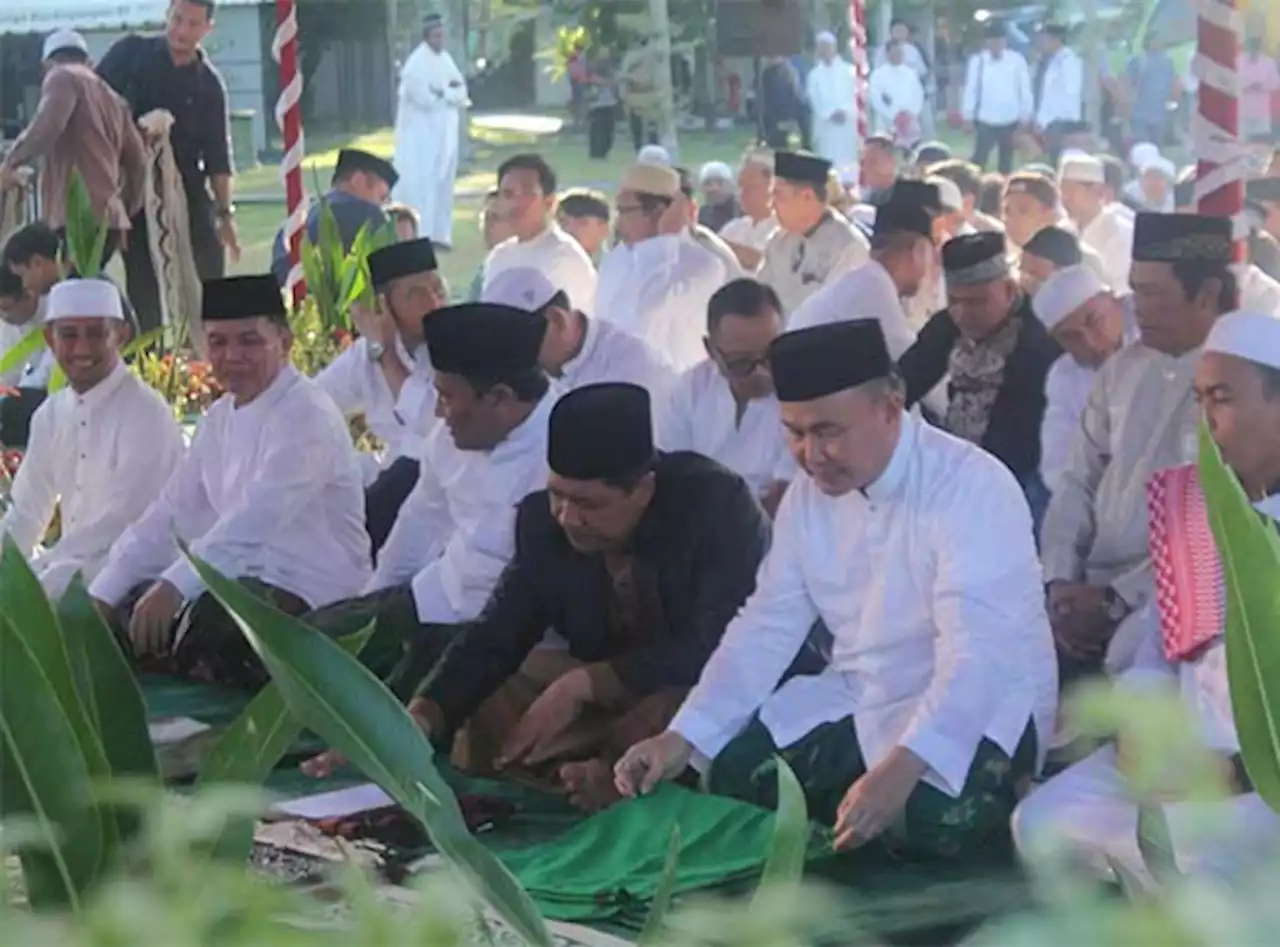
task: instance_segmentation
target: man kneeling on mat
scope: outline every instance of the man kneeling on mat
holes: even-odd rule
[[[632,743],[663,731],[717,644],[724,629],[754,586],[756,570],[769,543],[769,522],[744,480],[716,462],[695,453],[660,454],[654,450],[649,395],[639,386],[611,383],[585,386],[562,397],[551,413],[548,439],[549,487],[523,499],[516,518],[516,551],[479,620],[462,627],[409,705],[410,713],[441,748],[452,746],[455,763],[476,774],[501,773],[566,792],[575,805],[591,811],[618,800],[611,766]],[[303,765],[314,776],[325,776],[339,760],[330,752]],[[552,629],[560,641],[543,643]]]

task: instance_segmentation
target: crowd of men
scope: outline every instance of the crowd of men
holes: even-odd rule
[[[536,153],[511,157],[498,169],[492,213],[508,232],[484,260],[475,301],[450,304],[431,237],[406,231],[367,260],[377,306],[352,311],[359,339],[314,379],[291,367],[289,318],[276,274],[204,278],[200,343],[224,392],[189,437],[120,355],[130,327],[121,291],[104,279],[59,278],[56,226],[30,225],[5,243],[0,306],[9,327],[39,326],[68,384],[37,408],[1,530],[12,537],[54,597],[77,572],[139,666],[236,687],[259,687],[267,674],[173,540],[322,632],[337,636],[378,621],[362,660],[390,684],[437,747],[467,771],[535,781],[591,811],[701,772],[707,790],[771,805],[779,752],[799,775],[814,819],[835,826],[838,848],[885,850],[906,861],[977,864],[1011,831],[1021,846],[1055,835],[1102,867],[1118,862],[1144,877],[1124,743],[1104,747],[1037,786],[1049,751],[1067,739],[1056,713],[1063,687],[1088,678],[1141,688],[1164,681],[1194,712],[1231,785],[1220,832],[1174,840],[1183,871],[1234,872],[1277,841],[1280,823],[1247,784],[1227,693],[1221,612],[1182,621],[1174,604],[1195,600],[1205,524],[1192,469],[1201,417],[1252,499],[1269,516],[1280,477],[1280,286],[1253,262],[1236,263],[1232,221],[1194,214],[1184,180],[1168,211],[1131,209],[1122,199],[1128,171],[1083,150],[1005,178],[992,204],[976,167],[935,152],[910,165],[879,139],[868,143],[857,197],[839,187],[830,161],[803,152],[751,150],[738,167],[738,213],[716,228],[700,221],[696,179],[651,148],[623,173],[615,196],[557,190],[556,172]],[[397,179],[393,163],[350,149],[339,160],[328,201],[345,229],[385,202]],[[1259,177],[1248,189],[1260,210],[1255,247],[1276,227],[1280,177]],[[366,470],[345,421],[360,414],[385,449],[378,469]],[[49,85],[66,69],[90,87],[83,62],[64,62],[66,36],[53,41]],[[230,191],[214,148],[201,146],[218,207]],[[33,357],[19,389],[46,387],[51,359]],[[305,766],[321,777],[339,760],[327,752]],[[55,507],[61,511],[58,541],[45,545]]]

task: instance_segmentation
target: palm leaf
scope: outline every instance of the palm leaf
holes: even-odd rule
[[[1167,820],[1162,806],[1154,803],[1143,803],[1138,806],[1137,835],[1137,847],[1151,876],[1163,885],[1172,884],[1183,878],[1178,867]]]
[[[775,887],[798,886],[803,874],[811,831],[803,788],[789,765],[781,756],[775,758],[778,782],[778,803],[771,849],[763,870],[759,892]]]
[[[105,247],[105,226],[100,225],[94,212],[90,194],[82,176],[78,170],[73,170],[68,187],[66,219],[66,244],[69,262],[79,276],[86,278],[97,276],[101,269],[101,250],[94,254],[100,232]]]
[[[661,877],[643,927],[636,942],[639,947],[655,947],[665,934],[666,918],[670,910],[676,889],[679,858],[682,845],[680,829],[678,825],[673,827]]]
[[[42,326],[37,325],[23,336],[19,342],[0,356],[0,374],[6,374],[16,369],[24,367],[30,360],[32,356],[46,348],[47,344]]]
[[[268,684],[222,734],[203,761],[196,785],[203,787],[218,783],[257,785],[263,783],[301,734],[303,727],[290,711],[277,685],[273,682]],[[212,840],[212,855],[230,862],[242,862],[249,857],[252,848],[254,824],[250,818],[231,818]],[[368,627],[337,642],[349,653],[357,657],[375,631],[372,622]]]
[[[431,744],[387,687],[332,640],[265,603],[236,582],[227,579],[184,547],[183,551],[212,594],[226,608],[265,663],[290,710],[304,726],[321,736],[385,791],[428,832],[434,844],[472,888],[519,936],[534,947],[551,947],[551,937],[532,900],[501,862],[469,833],[455,795],[435,767]]]
[[[130,340],[127,344],[121,347],[120,352],[121,357],[127,360],[142,352],[158,344],[163,348],[164,342],[168,327],[161,326],[139,335]]]
[[[1199,474],[1213,533],[1222,564],[1226,590],[1226,656],[1231,704],[1245,766],[1256,791],[1273,810],[1280,811],[1280,640],[1274,633],[1280,618],[1280,542],[1273,527],[1264,522],[1249,501],[1237,478],[1226,466],[1205,425],[1200,426]]]

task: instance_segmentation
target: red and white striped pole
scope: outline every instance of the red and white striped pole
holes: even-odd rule
[[[863,147],[868,135],[868,86],[869,74],[868,37],[866,25],[866,0],[849,0],[850,49],[851,59],[854,68],[855,92],[853,107],[855,118],[854,126],[857,137],[856,146],[860,169]],[[861,184],[865,184],[865,174],[860,171]]]
[[[1199,84],[1197,113],[1192,120],[1192,139],[1198,162],[1195,194],[1199,213],[1233,219],[1237,263],[1247,259],[1248,226],[1244,216],[1244,189],[1247,172],[1244,149],[1239,139],[1239,106],[1240,84],[1239,65],[1244,19],[1234,0],[1196,0],[1195,8],[1198,19],[1198,44],[1192,67]]]
[[[284,240],[291,263],[286,288],[296,304],[307,294],[300,257],[302,238],[306,228],[307,208],[302,171],[302,163],[305,151],[300,109],[302,79],[298,64],[298,34],[297,15],[294,0],[275,0],[277,28],[272,42],[272,55],[279,65],[280,94],[275,107],[275,117],[282,134],[285,151],[280,170],[286,193],[288,214],[284,226]]]

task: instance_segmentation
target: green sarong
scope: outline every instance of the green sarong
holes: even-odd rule
[[[1018,783],[1034,774],[1035,732],[1029,727],[1012,759],[998,746],[985,738],[979,745],[961,794],[954,798],[923,781],[913,791],[902,814],[877,841],[877,846],[895,861],[949,862],[990,855],[994,848],[1009,851],[1009,820],[1018,798]],[[811,820],[833,827],[840,803],[850,786],[867,771],[851,717],[819,726],[788,747],[777,748],[769,732],[757,717],[713,761],[707,781],[709,791],[773,808],[777,803],[776,756],[781,756],[794,771],[805,790]]]
[[[548,919],[571,921],[606,921],[641,927],[660,885],[673,828],[680,827],[681,847],[675,886],[676,894],[744,885],[757,879],[770,851],[775,819],[770,811],[721,796],[700,793],[665,783],[649,796],[623,801],[590,818],[552,840],[499,855]],[[829,854],[829,841],[815,832],[809,858],[816,859]]]
[[[361,662],[380,678],[403,700],[407,701],[437,661],[454,634],[455,626],[419,624],[411,586],[401,585],[357,598],[341,601],[306,614],[302,618],[307,624],[333,638],[350,636],[376,621],[376,632],[361,653]]]

